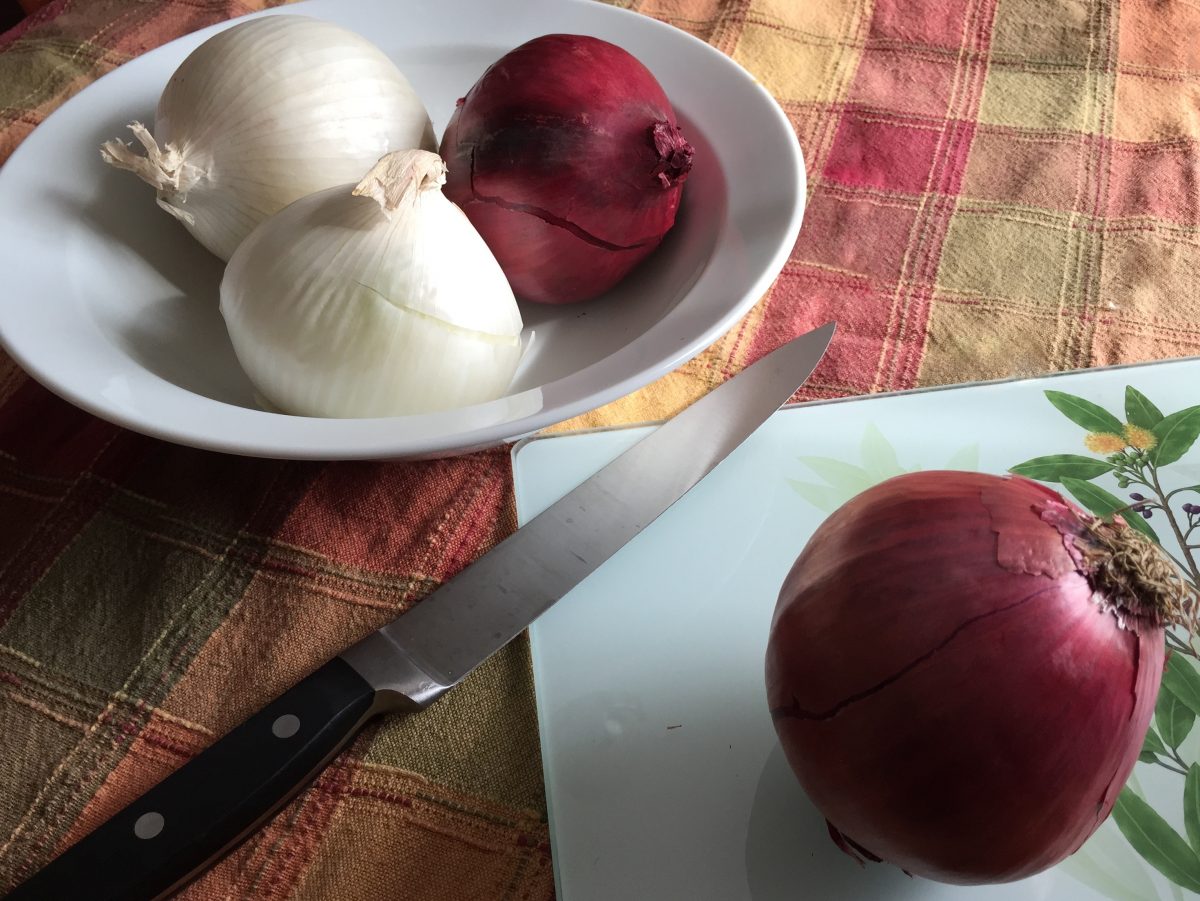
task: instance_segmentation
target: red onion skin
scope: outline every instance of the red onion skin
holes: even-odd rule
[[[1107,817],[1136,761],[1154,708],[1164,663],[1163,629],[1138,623],[1138,633],[1120,626],[1114,613],[1101,610],[1058,528],[1042,518],[1046,505],[1068,524],[1088,518],[1054,492],[1028,480],[970,473],[930,472],[897,477],[854,498],[826,521],[801,553],[781,589],[765,659],[768,700],[789,762],[815,805],[852,842],[913,874],[951,883],[972,884],[1017,880],[1039,872],[1074,852]]]
[[[653,75],[632,55],[612,44],[589,36],[556,34],[539,37],[511,51],[489,68],[459,103],[444,133],[440,151],[449,168],[444,194],[461,207],[489,245],[519,298],[546,303],[567,303],[590,299],[608,290],[657,247],[674,222],[693,151],[679,133],[671,105]]]

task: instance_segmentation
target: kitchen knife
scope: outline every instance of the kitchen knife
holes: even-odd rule
[[[669,420],[393,622],[376,631],[310,675],[67,850],[8,896],[10,901],[83,899],[106,901],[161,898],[202,872],[301,790],[374,715],[387,712],[414,712],[430,704],[522,631],[688,491],[764,422],[809,377],[831,340],[835,326],[831,322],[780,347]]]

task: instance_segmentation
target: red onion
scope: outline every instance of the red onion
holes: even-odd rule
[[[1037,483],[1023,479],[957,472],[928,472],[896,477],[855,497],[817,529],[781,588],[770,636],[765,668],[769,705],[788,760],[841,847],[939,881],[968,884],[1017,880],[1048,868],[1076,850],[1107,817],[1138,756],[1154,707],[1164,664],[1164,624],[1181,621],[1188,605],[1185,583],[1161,551],[1119,520],[1103,523]]]
[[[490,67],[459,103],[442,139],[441,153],[450,168],[444,194],[462,207],[500,263],[518,298],[549,303],[568,303],[592,298],[611,288],[656,247],[674,223],[684,180],[692,165],[693,149],[678,130],[674,113],[656,78],[628,52],[603,40],[581,35],[552,34],[537,38],[511,51]]]

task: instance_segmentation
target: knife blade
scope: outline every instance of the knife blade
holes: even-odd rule
[[[416,712],[438,698],[516,636],[684,495],[777,410],[811,374],[831,341],[836,324],[829,323],[782,346],[722,384],[658,428],[402,615],[315,671],[71,847],[8,896],[10,900],[85,898],[106,901],[162,898],[189,881],[235,846],[309,783],[373,716],[387,712]]]

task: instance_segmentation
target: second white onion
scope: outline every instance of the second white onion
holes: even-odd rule
[[[436,154],[415,150],[388,154],[357,186],[350,184],[305,197],[264,222],[242,244],[229,262],[221,287],[221,309],[240,364],[265,399],[286,413],[321,417],[383,417],[428,412],[492,400],[504,394],[520,361],[522,320],[512,292],[496,260],[461,210],[440,193],[446,166]]]

